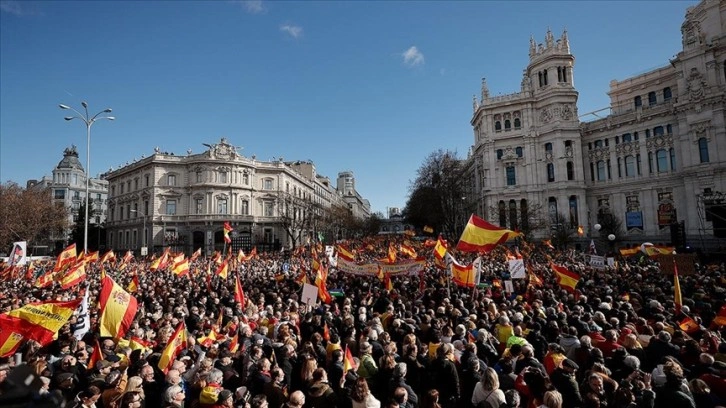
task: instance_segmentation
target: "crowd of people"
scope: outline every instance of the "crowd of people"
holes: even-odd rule
[[[237,265],[227,278],[206,275],[213,257],[196,258],[186,276],[176,276],[167,270],[149,271],[152,259],[137,259],[120,266],[120,262],[88,264],[86,282],[65,290],[57,284],[40,289],[22,274],[0,285],[0,312],[4,313],[32,302],[74,299],[89,290],[91,330],[78,339],[73,334],[76,317],[72,317],[49,345],[26,340],[15,355],[0,359],[0,406],[58,406],[92,408],[162,407],[327,408],[488,408],[661,407],[708,408],[726,405],[726,341],[718,317],[726,302],[725,264],[695,265],[695,274],[679,277],[683,304],[676,313],[673,278],[647,257],[620,258],[614,267],[592,268],[584,255],[573,250],[556,251],[532,244],[522,249],[530,279],[515,279],[509,292],[501,282],[508,280],[507,253],[502,247],[483,255],[481,285],[463,288],[451,282],[447,271],[436,267],[430,250],[415,242],[417,253],[427,258],[423,274],[391,276],[392,289],[375,276],[354,275],[335,269],[321,254],[315,263],[327,269],[326,287],[335,294],[330,303],[304,304],[301,299],[301,274],[314,281],[313,246],[293,252],[260,254]],[[100,338],[98,303],[101,269],[125,288],[136,275],[138,311],[124,338]],[[160,354],[181,322],[185,322],[188,342],[168,370],[159,370]],[[389,243],[346,242],[347,247],[361,259],[383,258]],[[560,287],[551,269],[552,261],[581,275],[575,292]],[[236,275],[244,288],[245,304],[234,301]],[[102,358],[87,366],[98,343]],[[687,317],[697,324],[684,329],[680,323]]]

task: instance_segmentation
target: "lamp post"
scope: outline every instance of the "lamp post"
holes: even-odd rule
[[[111,108],[107,108],[93,116],[89,116],[87,102],[83,101],[81,103],[85,111],[85,115],[73,108],[63,104],[59,104],[59,108],[66,110],[71,110],[76,113],[76,116],[67,116],[63,119],[70,121],[74,119],[79,119],[85,123],[87,130],[86,174],[85,193],[85,207],[84,230],[84,254],[88,252],[88,229],[89,221],[88,217],[89,211],[89,191],[90,169],[90,145],[91,127],[95,121],[101,119],[113,120],[116,118],[112,116],[99,116],[99,115],[112,112]]]
[[[147,215],[139,210],[133,209],[132,208],[131,212],[139,214],[143,216],[143,229],[142,248],[147,247],[146,240],[147,236],[146,227],[146,223]],[[144,255],[146,254],[142,254],[142,256]]]

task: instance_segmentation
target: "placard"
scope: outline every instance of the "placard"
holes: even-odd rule
[[[509,261],[509,269],[510,275],[512,279],[522,279],[526,278],[526,272],[523,259],[514,259]]]
[[[504,281],[505,291],[508,293],[513,293],[514,291],[513,285],[513,281],[511,280],[506,280]]]
[[[318,294],[318,290],[317,286],[310,284],[304,284],[302,291],[301,299],[302,303],[306,304],[312,307],[316,305],[317,301]]]

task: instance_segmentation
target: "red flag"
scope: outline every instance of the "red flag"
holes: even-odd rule
[[[226,280],[227,279],[229,267],[228,266],[228,260],[224,260],[215,273]]]
[[[232,242],[230,236],[229,238],[229,233],[233,231],[233,229],[229,223],[230,222],[225,222],[223,227],[224,235],[224,241],[228,244],[230,244]]]
[[[67,289],[79,284],[80,283],[85,280],[86,276],[85,267],[85,262],[79,262],[68,270],[61,280],[61,289]]]
[[[93,348],[92,354],[89,356],[88,365],[87,369],[89,370],[93,369],[96,363],[104,359],[99,342],[96,339],[96,341]]]
[[[697,332],[700,330],[700,326],[695,320],[688,316],[687,316],[682,320],[680,321],[679,325],[680,329],[689,334],[692,334]]]
[[[23,336],[23,338],[35,340],[42,345],[46,345],[52,342],[53,338],[64,324],[68,322],[74,312],[82,302],[82,298],[71,301],[54,301],[31,303],[27,304],[20,308],[9,311],[0,315],[0,327],[3,331],[8,330]]]
[[[57,272],[63,269],[67,266],[73,264],[77,260],[76,255],[77,257],[76,250],[76,245],[77,244],[73,243],[63,250],[57,258],[56,264],[53,270]]]
[[[550,263],[552,269],[553,269],[557,282],[561,287],[569,292],[574,293],[580,278],[578,274],[569,270],[563,266],[560,266],[553,263]]]
[[[186,345],[187,341],[187,337],[186,328],[183,319],[177,327],[173,335],[170,337],[169,342],[162,352],[161,357],[158,364],[158,368],[165,374],[168,372],[176,358],[179,355]]]
[[[325,322],[323,328],[323,336],[324,340],[329,341],[330,341],[330,334],[327,322]]]
[[[498,227],[489,223],[473,214],[472,214],[461,236],[456,248],[461,251],[466,252],[480,252],[491,251],[494,247],[522,234],[503,228]]]
[[[138,308],[137,300],[108,276],[102,278],[102,284],[101,291],[99,295],[99,307],[101,314],[99,321],[100,325],[100,335],[116,338],[120,338],[124,336],[134,319]]]
[[[190,258],[190,262],[192,262],[194,261],[201,256],[201,248],[198,248],[192,255]]]
[[[353,370],[354,370],[355,366],[355,362],[351,352],[349,348],[346,346],[345,350],[344,363],[343,361],[344,377],[348,371]]]
[[[242,285],[239,278],[239,277],[238,273],[236,276],[235,289],[234,297],[235,301],[239,303],[242,308],[244,308],[245,304],[245,297]]]

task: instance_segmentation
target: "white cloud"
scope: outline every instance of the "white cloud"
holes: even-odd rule
[[[298,38],[302,36],[303,32],[303,27],[287,24],[280,26],[280,31],[281,31],[289,35],[294,38]]]
[[[33,10],[29,10],[27,7],[23,7],[19,1],[9,0],[0,1],[0,11],[4,13],[8,13],[17,16],[35,15],[39,13]]]
[[[263,4],[262,0],[242,0],[241,2],[246,11],[252,14],[259,14],[265,12],[266,10]]]
[[[425,63],[424,55],[420,52],[416,46],[412,46],[401,54],[404,64],[410,67],[421,65]]]

